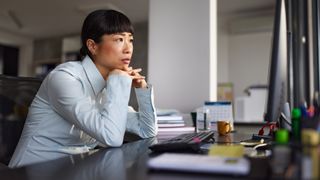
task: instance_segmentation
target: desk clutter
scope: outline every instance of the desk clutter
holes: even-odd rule
[[[183,134],[178,136],[150,146],[149,148],[156,153],[165,153],[149,159],[148,164],[149,169],[160,170],[178,171],[182,172],[203,173],[225,174],[232,175],[245,175],[249,173],[250,169],[250,161],[245,156],[244,146],[239,144],[214,144],[214,131],[203,131],[202,132]]]
[[[247,139],[243,139],[238,142],[226,138],[238,135],[234,131],[233,121],[232,106],[230,102],[204,102],[206,103],[191,114],[194,127],[190,127],[185,121],[185,116],[177,112],[173,112],[168,116],[158,116],[159,133],[158,138],[160,143],[148,147],[154,152],[159,153],[164,153],[148,159],[148,169],[197,173],[207,173],[231,175],[248,175],[254,167],[252,159],[265,159],[268,163],[265,167],[270,169],[270,178],[289,178],[299,177],[302,179],[319,179],[320,159],[320,103],[316,103],[309,107],[303,106],[295,108],[291,111],[288,105],[280,115],[279,119],[267,121],[257,133],[249,135]],[[187,134],[197,135],[214,131],[216,140],[209,143],[204,143],[208,138],[199,138],[192,136],[188,139]],[[170,124],[167,126],[161,126],[161,124]],[[217,123],[220,122],[220,131]],[[225,138],[226,142],[220,140]],[[188,141],[182,142],[187,139]],[[188,149],[192,151],[186,151]]]

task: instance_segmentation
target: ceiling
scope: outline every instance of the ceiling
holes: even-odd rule
[[[48,37],[62,36],[68,34],[78,34],[81,28],[81,24],[87,13],[95,9],[110,8],[119,10],[125,13],[134,23],[139,22],[144,22],[148,20],[149,0],[53,0],[49,1],[43,0],[1,0],[0,13],[0,30],[17,34],[36,39]],[[274,4],[275,0],[218,0],[218,13],[223,14],[238,13],[242,11],[260,9],[272,7]]]
[[[119,10],[123,12],[134,22],[146,21],[148,16],[149,0],[69,0],[1,0],[0,13],[0,30],[10,31],[15,33],[37,39],[38,38],[59,36],[62,35],[79,33],[82,22],[88,13],[95,9],[110,8]]]
[[[274,8],[276,0],[218,0],[218,13],[221,15],[226,15],[239,14],[250,11],[254,11],[254,12],[262,10],[269,10]]]

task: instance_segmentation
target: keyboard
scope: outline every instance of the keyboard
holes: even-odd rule
[[[179,152],[177,151],[186,152],[198,152],[200,149],[201,145],[205,144],[206,143],[213,143],[214,141],[213,135],[214,135],[213,131],[208,131],[206,132],[190,133],[182,134],[176,137],[160,142],[149,147],[152,151],[157,152]]]

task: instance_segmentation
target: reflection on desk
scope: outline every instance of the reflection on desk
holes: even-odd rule
[[[120,148],[111,148],[95,150],[85,154],[75,155],[51,161],[27,166],[19,168],[0,171],[1,180],[8,179],[12,180],[19,179],[27,179],[44,180],[42,179],[51,180],[61,180],[68,179],[87,180],[102,179],[109,180],[144,179],[146,175],[144,171],[139,171],[142,165],[139,164],[141,158],[144,159],[148,158],[148,147],[156,140],[154,139],[146,139],[131,143],[125,144]],[[129,175],[125,174],[129,171]]]
[[[3,180],[22,180],[26,179],[45,180],[57,180],[74,179],[79,180],[112,179],[123,180],[121,179],[140,180],[184,179],[196,180],[209,179],[218,179],[225,178],[229,179],[233,178],[240,179],[265,179],[272,178],[272,170],[270,164],[271,163],[270,158],[249,158],[251,166],[249,176],[237,176],[210,174],[183,173],[179,172],[168,172],[150,171],[146,165],[150,157],[157,155],[150,152],[148,147],[157,141],[156,137],[149,139],[145,139],[125,144],[119,148],[106,148],[100,149],[87,153],[79,155],[75,155],[47,162],[27,166],[15,169],[0,170],[0,179]],[[220,136],[216,135],[215,138],[219,143],[236,143],[251,136],[250,134],[244,135],[246,134],[231,133],[229,137]],[[316,154],[315,159],[319,159],[319,147],[316,152],[310,151],[310,154]],[[310,166],[315,167],[319,167],[312,165],[313,161],[310,161]]]
[[[15,169],[11,169],[0,171],[1,180],[9,179],[14,180],[33,179],[38,180],[42,179],[51,180],[62,179],[60,180],[69,179],[85,180],[104,179],[115,179],[119,180],[126,179],[135,179],[139,180],[148,179],[162,179],[166,178],[173,179],[211,179],[215,177],[219,178],[224,177],[231,177],[227,175],[198,174],[166,172],[168,173],[149,171],[146,164],[150,156],[152,156],[151,151],[147,148],[158,140],[155,137],[150,139],[145,139],[134,142],[124,144],[121,148],[108,148],[100,149],[87,153],[79,155],[75,155],[47,162],[27,166]],[[242,177],[243,179],[255,177],[266,177],[268,164],[262,160],[258,159],[256,160],[251,160],[252,167],[249,176]],[[240,178],[237,176],[231,176],[233,177]]]

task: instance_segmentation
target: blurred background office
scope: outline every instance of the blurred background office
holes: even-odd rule
[[[113,9],[121,11],[128,15],[133,22],[135,30],[135,48],[133,56],[132,66],[143,68],[143,73],[155,87],[156,107],[176,109],[182,112],[187,113],[202,105],[204,101],[229,100],[234,102],[238,99],[242,100],[248,95],[245,90],[256,92],[254,87],[267,85],[275,0],[175,0],[107,0],[78,0],[64,1],[60,0],[52,1],[31,0],[26,2],[15,0],[2,0],[0,8],[0,73],[5,75],[35,77],[43,78],[47,73],[57,65],[63,62],[79,58],[81,24],[85,16],[90,12],[96,9]],[[266,93],[262,92],[259,96],[258,103],[264,103]],[[131,103],[136,106],[134,99]]]

